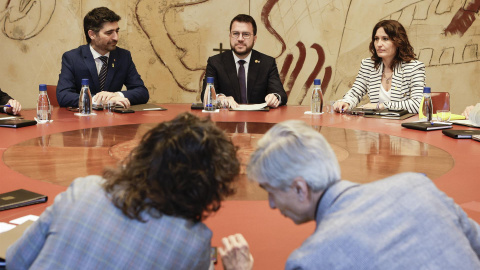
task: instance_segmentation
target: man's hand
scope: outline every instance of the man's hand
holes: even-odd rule
[[[469,118],[470,111],[475,107],[473,105],[466,107],[466,108],[462,114],[462,115],[466,117],[466,119],[470,119]]]
[[[13,99],[10,99],[7,104],[11,106],[6,108],[6,112],[10,114],[16,115],[20,114],[21,108],[21,104],[17,101]]]
[[[109,102],[115,102],[115,104],[120,105],[125,108],[129,108],[130,107],[130,103],[128,99],[129,98],[120,97],[116,96],[110,99],[109,98]]]
[[[280,101],[278,100],[277,96],[271,93],[272,94],[268,94],[265,98],[265,100],[267,104],[267,106],[274,108],[276,108],[280,105]]]
[[[249,270],[253,268],[253,257],[250,252],[248,244],[245,239],[241,234],[237,234],[222,238],[222,242],[225,248],[219,247],[218,250],[223,262],[224,269],[229,270]]]
[[[349,103],[340,101],[338,101],[334,103],[334,110],[337,112],[341,113],[346,112],[349,108],[350,107]]]
[[[107,102],[111,99],[118,96],[115,92],[111,92],[103,91],[96,94],[93,99],[94,103],[99,104],[103,104]]]
[[[236,102],[232,96],[219,95],[217,98],[217,103],[222,103],[220,104],[225,105],[230,108],[237,108],[239,106],[237,102]]]

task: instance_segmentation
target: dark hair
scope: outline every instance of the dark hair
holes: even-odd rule
[[[94,9],[87,13],[84,19],[84,31],[87,42],[88,43],[92,42],[88,34],[88,31],[91,30],[97,33],[101,30],[105,22],[117,22],[122,18],[111,10],[105,7],[100,7]]]
[[[240,164],[237,158],[237,149],[223,131],[216,127],[214,123],[208,119],[201,119],[189,113],[182,113],[172,120],[160,124],[145,134],[140,143],[130,154],[124,163],[116,169],[107,169],[103,175],[106,180],[103,188],[110,194],[113,204],[123,212],[129,218],[144,221],[141,217],[143,211],[154,217],[159,217],[164,214],[183,218],[194,221],[200,221],[219,209],[222,201],[225,197],[234,194],[233,182],[240,169]]]
[[[405,28],[397,21],[393,20],[382,20],[376,24],[373,30],[372,35],[372,39],[369,48],[372,55],[371,59],[375,62],[375,67],[377,70],[382,62],[382,58],[379,57],[376,52],[374,43],[377,30],[382,27],[387,35],[392,40],[394,45],[396,46],[397,50],[391,65],[392,69],[394,67],[402,61],[409,62],[416,59],[416,56],[413,48],[410,44]]]
[[[250,15],[244,14],[239,14],[236,16],[231,20],[230,27],[229,31],[231,31],[233,23],[233,22],[237,21],[238,22],[251,23],[253,28],[253,32],[254,36],[256,36],[257,30],[257,28],[255,20]]]

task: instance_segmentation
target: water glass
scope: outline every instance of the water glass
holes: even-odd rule
[[[115,110],[116,103],[113,101],[105,101],[107,102],[103,103],[103,108],[105,113],[109,115],[113,114],[114,108]]]
[[[437,119],[438,121],[442,122],[446,122],[450,120],[451,116],[451,112],[448,110],[438,110],[436,111]]]

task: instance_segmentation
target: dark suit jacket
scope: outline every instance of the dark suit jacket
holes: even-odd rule
[[[252,50],[248,71],[247,84],[247,95],[248,103],[256,104],[265,102],[265,95],[272,93],[278,93],[281,97],[281,105],[287,104],[287,95],[281,82],[276,64],[275,59],[271,57],[254,50]],[[232,96],[238,104],[241,100],[240,87],[237,75],[236,66],[232,52],[229,50],[220,54],[213,56],[208,59],[205,77],[214,77],[214,84],[217,94],[221,93],[227,96]],[[203,102],[206,81],[204,80],[201,98]]]
[[[8,95],[8,94],[4,92],[0,89],[0,105],[4,105],[7,104],[7,103],[10,99],[14,99]],[[0,111],[3,112],[3,109]]]
[[[81,80],[85,78],[89,80],[89,86],[92,96],[99,92],[99,79],[94,59],[89,47],[89,45],[84,45],[63,54],[62,61],[62,66],[57,87],[57,99],[60,106],[65,107],[70,106],[77,107],[78,103],[81,86]],[[108,61],[108,68],[104,91],[115,92],[121,91],[123,85],[127,86],[127,91],[122,92],[132,105],[148,103],[149,97],[149,93],[136,69],[129,51],[118,47],[111,52]]]

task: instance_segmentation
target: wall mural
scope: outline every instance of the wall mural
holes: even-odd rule
[[[427,83],[435,91],[448,91],[452,93],[452,107],[457,114],[466,106],[480,101],[480,90],[476,85],[480,68],[478,50],[480,28],[476,18],[479,14],[480,0],[386,0],[380,1],[348,0],[305,0],[301,1],[275,0],[254,1],[248,0],[134,0],[111,3],[107,1],[69,0],[60,2],[53,0],[0,0],[0,19],[3,35],[8,39],[2,39],[0,53],[13,50],[19,41],[22,48],[0,64],[0,73],[10,72],[16,75],[3,78],[1,87],[18,88],[19,94],[13,94],[28,106],[34,107],[35,99],[26,89],[31,88],[32,80],[22,80],[21,76],[28,76],[16,71],[15,54],[29,54],[43,57],[41,52],[35,51],[33,44],[47,40],[55,45],[58,50],[50,51],[50,58],[59,59],[63,53],[81,44],[71,45],[83,38],[82,20],[85,13],[97,6],[110,5],[122,18],[119,46],[131,50],[138,69],[151,93],[151,102],[192,102],[200,100],[201,85],[208,57],[229,48],[228,27],[231,19],[238,13],[251,14],[257,21],[258,37],[255,49],[276,58],[281,80],[289,96],[289,105],[308,105],[311,85],[316,77],[322,79],[322,89],[327,100],[339,99],[352,85],[359,69],[361,59],[369,57],[368,46],[373,26],[381,19],[394,19],[400,21],[406,28],[411,42],[420,61],[424,62],[427,68]],[[50,60],[49,70],[34,70],[36,78],[50,78],[50,84],[56,84],[61,63]],[[66,32],[74,30],[75,39],[65,46],[61,43],[70,37],[55,33],[64,27],[64,20],[73,16],[75,21]],[[43,37],[37,36],[46,29],[50,32]],[[35,43],[28,42],[35,39]]]
[[[14,40],[26,40],[34,37],[48,25],[55,10],[56,0],[20,0],[14,1],[8,0],[3,11],[0,12],[0,18],[2,33],[7,37]]]

